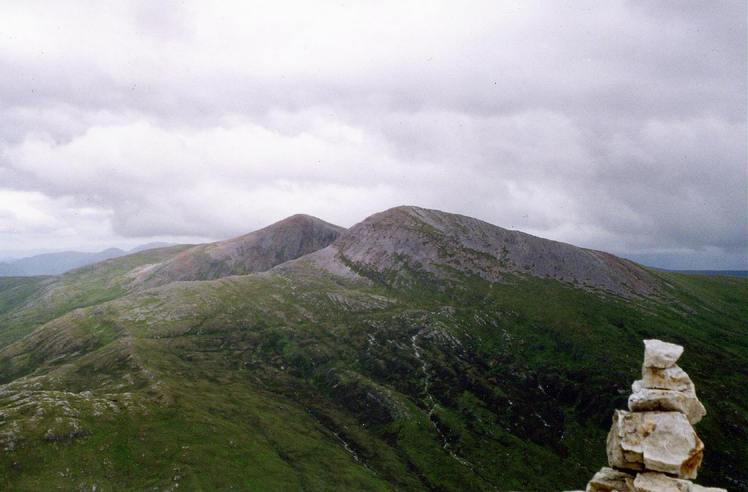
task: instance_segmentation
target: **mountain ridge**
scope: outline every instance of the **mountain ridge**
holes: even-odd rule
[[[47,253],[8,260],[0,263],[0,277],[54,275],[60,275],[75,269],[103,261],[153,249],[175,246],[173,243],[157,242],[143,244],[127,251],[120,248],[109,248],[96,252],[67,251],[52,253]]]
[[[605,252],[588,249],[507,229],[467,216],[412,206],[398,206],[371,216],[347,230],[330,246],[328,251],[313,253],[309,260],[344,275],[354,270],[374,272],[380,276],[408,269],[421,269],[438,279],[444,280],[448,278],[447,268],[478,275],[489,281],[501,281],[506,275],[528,275],[573,283],[578,286],[600,289],[628,297],[655,294],[661,290],[660,283],[654,275],[636,263]]]
[[[117,248],[109,248],[101,251],[92,253],[72,251],[53,253],[48,253],[17,259],[0,264],[0,277],[18,276],[57,275],[70,270],[127,254],[124,250]]]

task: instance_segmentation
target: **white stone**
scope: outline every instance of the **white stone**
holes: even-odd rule
[[[643,462],[640,439],[637,438],[636,424],[632,423],[632,419],[626,418],[629,413],[621,410],[616,410],[614,414],[611,428],[607,437],[607,441],[606,450],[608,458],[608,464],[613,467],[630,470],[643,470]]]
[[[586,487],[586,492],[609,492],[613,491],[622,492],[634,492],[633,484],[634,480],[634,476],[624,472],[606,467],[604,467],[595,474]]]
[[[628,402],[629,410],[634,412],[651,411],[676,411],[685,414],[691,424],[697,423],[706,415],[706,411],[693,390],[681,391],[645,388],[641,380],[636,380],[632,386],[632,393],[629,398]]]
[[[658,471],[689,479],[695,478],[703,456],[703,444],[696,434],[685,415],[678,412],[630,412],[622,410],[615,410],[612,426],[607,438],[607,451],[609,463],[613,467],[637,471],[644,470]]]
[[[645,473],[638,473],[634,482],[634,487],[636,492],[690,492],[692,483],[686,480],[676,479],[660,473],[647,472]]]
[[[642,374],[642,380],[644,387],[652,389],[664,389],[680,391],[694,391],[694,385],[687,373],[678,366],[674,365],[667,368],[643,367]]]
[[[644,367],[648,367],[667,368],[673,366],[684,351],[682,346],[654,339],[644,340],[645,347],[644,362]]]

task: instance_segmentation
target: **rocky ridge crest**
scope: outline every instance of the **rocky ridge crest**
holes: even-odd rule
[[[558,280],[580,287],[601,290],[626,297],[654,294],[659,290],[659,282],[651,273],[637,264],[604,252],[586,249],[512,230],[505,229],[471,217],[412,206],[400,206],[371,216],[347,230],[329,247],[305,258],[332,273],[360,273],[366,277],[388,278],[395,284],[405,271],[424,273],[440,280],[448,280],[454,272],[478,276],[491,282],[498,282],[510,275],[516,275]]]

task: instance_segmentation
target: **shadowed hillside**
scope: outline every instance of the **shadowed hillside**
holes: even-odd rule
[[[323,248],[333,242],[344,229],[307,215],[294,215],[275,224],[243,236],[219,242],[195,246],[158,265],[138,273],[139,280],[150,286],[159,285],[173,281],[196,280],[210,280],[232,275],[243,275],[267,270],[277,265]]]

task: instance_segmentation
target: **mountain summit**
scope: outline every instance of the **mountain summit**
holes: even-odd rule
[[[449,280],[454,272],[476,275],[491,282],[501,281],[511,275],[548,278],[582,287],[600,289],[623,296],[646,295],[658,291],[658,282],[648,271],[635,263],[604,252],[581,248],[568,244],[541,238],[517,231],[508,230],[471,217],[411,206],[400,206],[371,216],[347,230],[326,251],[314,254],[312,259],[330,269],[332,264],[329,260],[332,256],[360,275],[378,278],[397,283],[409,272],[424,273],[436,279]],[[342,270],[338,263],[336,271]]]
[[[139,276],[147,285],[160,285],[174,281],[210,280],[233,275],[242,275],[265,271],[277,265],[321,249],[333,242],[345,229],[308,215],[297,214],[261,229],[242,236],[218,242],[195,246],[183,251],[167,261],[144,270]]]

